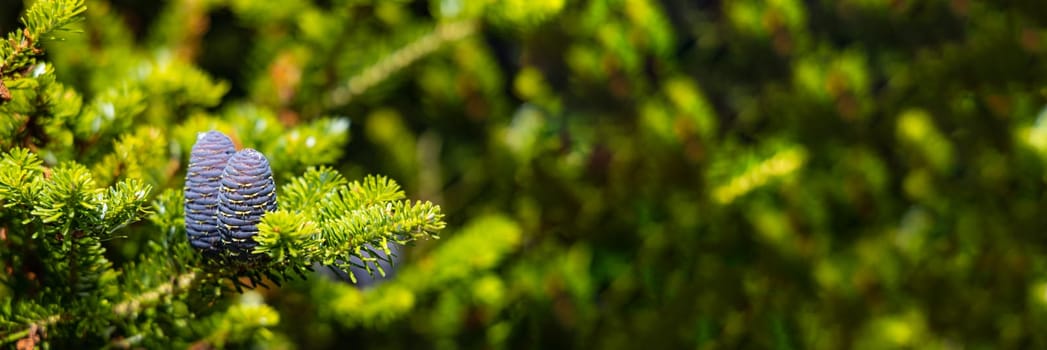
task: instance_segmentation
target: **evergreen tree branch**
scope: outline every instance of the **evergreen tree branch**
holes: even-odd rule
[[[42,54],[39,39],[48,35],[80,19],[80,15],[87,9],[83,0],[50,0],[48,1],[37,1],[29,8],[21,19],[24,26],[23,30],[10,33],[6,41],[0,42],[0,76],[6,76],[12,72],[18,71],[33,63],[34,58]]]
[[[422,58],[434,52],[448,43],[459,40],[473,34],[476,30],[476,24],[470,21],[460,21],[441,24],[431,33],[415,40],[380,60],[349,79],[346,83],[330,92],[327,99],[328,108],[337,108],[348,104],[368,90],[382,82],[394,73],[401,70]]]
[[[367,176],[361,181],[347,182],[340,174],[329,168],[310,168],[306,173],[283,186],[280,192],[286,206],[263,217],[255,240],[260,244],[255,249],[255,254],[267,254],[275,265],[300,269],[319,263],[345,270],[353,282],[357,281],[351,267],[363,269],[372,275],[376,269],[379,274],[385,275],[376,257],[391,255],[388,246],[390,242],[403,245],[418,239],[439,239],[438,232],[445,227],[440,207],[432,203],[406,200],[403,192],[396,182],[382,176]],[[382,247],[384,254],[378,254],[374,247]]]
[[[182,274],[156,287],[149,291],[136,296],[115,305],[112,309],[113,314],[122,317],[126,317],[131,316],[146,308],[153,306],[159,300],[165,296],[172,295],[186,290],[192,287],[197,280],[198,274],[194,271],[190,271]],[[22,331],[12,333],[7,335],[0,341],[0,345],[6,344],[17,341],[30,335],[34,329],[45,328],[68,318],[63,314],[54,314],[29,323]]]
[[[149,291],[115,305],[113,309],[114,314],[122,317],[132,315],[146,307],[152,306],[158,300],[167,295],[171,295],[189,289],[197,279],[198,276],[196,271],[191,271],[182,274],[174,278],[170,281],[162,284]]]
[[[6,335],[3,339],[0,339],[0,345],[4,345],[15,342],[30,336],[35,332],[42,328],[45,328],[62,320],[65,315],[53,315],[39,320],[32,323],[24,329],[24,330]]]
[[[30,286],[71,296],[73,300],[69,309],[86,306],[95,309],[96,302],[105,299],[107,283],[115,279],[116,274],[106,256],[102,241],[121,228],[146,216],[150,211],[145,202],[151,187],[136,179],[125,179],[107,188],[98,187],[85,167],[75,162],[62,162],[53,168],[44,168],[40,159],[27,149],[17,148],[0,155],[0,201],[7,213],[14,213],[16,232],[21,235],[15,244],[31,249],[40,249],[39,254],[28,254],[41,260],[38,268],[22,257],[16,258],[5,254],[4,263],[13,270],[27,270],[25,276],[4,276],[12,283],[26,283]],[[66,319],[82,318],[84,316],[61,313],[40,318],[26,326],[23,331],[2,337],[4,341],[15,341],[34,334],[34,329],[40,329]],[[49,313],[34,311],[23,316],[30,319]]]
[[[9,211],[14,207],[31,207],[36,199],[43,184],[38,176],[44,172],[42,160],[28,149],[20,148],[15,148],[6,153],[0,155],[0,206]]]

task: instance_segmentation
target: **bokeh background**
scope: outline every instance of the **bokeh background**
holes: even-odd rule
[[[889,348],[1047,348],[1047,3],[1037,0],[745,0],[311,1],[188,0],[155,2],[91,0],[79,31],[47,43],[47,55],[62,82],[86,92],[104,91],[144,59],[177,62],[172,71],[192,71],[221,89],[179,91],[173,95],[206,102],[182,109],[149,107],[137,118],[192,126],[194,113],[279,121],[288,127],[331,116],[350,120],[348,146],[324,160],[352,178],[379,172],[399,181],[409,196],[441,204],[449,225],[442,238],[401,249],[395,275],[355,287],[330,274],[260,292],[264,302],[280,313],[280,323],[256,340],[261,346],[311,348],[756,348],[792,349]],[[0,14],[1,32],[14,30],[24,2],[5,0]],[[110,242],[117,265],[137,254],[132,243]],[[318,143],[327,141],[326,130],[317,123]]]

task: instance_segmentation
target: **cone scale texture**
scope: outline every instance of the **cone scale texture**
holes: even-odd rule
[[[218,230],[217,214],[220,182],[222,174],[230,157],[235,153],[235,148],[231,140],[221,132],[211,131],[198,135],[197,141],[192,148],[186,178],[184,191],[185,199],[185,220],[187,235],[192,246],[203,251],[205,255],[216,256],[220,251],[221,236]]]
[[[218,195],[217,216],[221,242],[232,260],[247,261],[257,260],[250,252],[257,244],[252,238],[258,231],[257,226],[266,212],[274,211],[277,207],[275,185],[268,159],[262,154],[252,149],[245,149],[238,152],[229,159],[221,176]]]

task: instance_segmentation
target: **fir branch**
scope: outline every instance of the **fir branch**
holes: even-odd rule
[[[38,177],[44,170],[42,162],[37,155],[24,148],[15,148],[8,152],[0,155],[0,206],[8,210],[16,206],[31,207],[36,199],[42,185]]]
[[[345,213],[354,211],[364,207],[376,205],[381,203],[403,199],[405,196],[399,185],[386,177],[366,176],[362,183],[355,181],[345,187],[341,188],[328,197],[329,201],[321,208],[325,219],[333,219],[343,217]]]
[[[146,199],[151,188],[137,179],[125,179],[108,188],[99,188],[85,167],[75,162],[62,162],[52,169],[45,169],[36,155],[24,149],[17,148],[0,157],[0,200],[12,212],[18,214],[22,225],[33,223],[33,228],[18,230],[39,244],[44,254],[41,258],[44,270],[38,279],[30,279],[53,292],[61,292],[72,297],[75,303],[86,301],[84,305],[94,305],[89,301],[104,296],[97,292],[116,277],[101,242],[117,230],[149,214]],[[32,330],[64,320],[83,316],[79,315],[56,314],[31,323],[22,334],[32,336]],[[15,334],[4,339],[20,339]]]
[[[146,307],[152,306],[163,297],[168,295],[172,295],[190,288],[197,279],[198,275],[195,271],[191,271],[182,274],[174,278],[170,281],[162,284],[149,291],[122,302],[113,307],[113,313],[119,316],[124,317],[134,314]]]
[[[106,155],[92,167],[92,175],[100,185],[109,185],[121,178],[128,178],[141,179],[150,185],[155,186],[163,185],[165,178],[168,160],[166,152],[167,141],[165,135],[158,127],[141,127],[133,132],[121,135],[113,144],[113,152]]]
[[[64,320],[64,315],[56,314],[57,315],[52,315],[29,324],[24,330],[9,334],[0,339],[0,345],[4,345],[24,339],[31,336],[34,333],[58,322]]]
[[[255,252],[268,254],[276,264],[282,263],[288,259],[293,259],[316,254],[323,242],[315,236],[319,233],[319,229],[314,221],[310,220],[306,214],[299,212],[294,212],[284,209],[266,214],[265,219],[259,225],[259,234],[254,238],[259,244]]]
[[[383,58],[376,63],[364,69],[356,75],[348,79],[346,83],[330,92],[327,97],[328,108],[337,108],[348,104],[368,90],[384,81],[393,74],[401,70],[422,58],[434,52],[448,43],[462,39],[473,34],[476,30],[476,24],[470,21],[462,21],[441,24],[429,34],[417,39]]]
[[[101,233],[107,236],[124,227],[145,217],[152,212],[145,202],[152,187],[135,178],[129,178],[120,181],[110,188],[102,198],[102,203],[99,215],[99,223],[98,227],[102,228]]]
[[[70,232],[72,224],[83,217],[84,213],[91,211],[98,204],[93,200],[101,190],[94,187],[94,181],[86,167],[74,162],[63,163],[56,167],[48,180],[44,182],[40,197],[36,199],[36,205],[31,214],[38,216],[42,223],[64,225],[58,232],[64,236]]]
[[[328,195],[346,184],[347,180],[338,173],[329,167],[320,167],[318,168],[310,168],[300,177],[295,178],[281,188],[281,201],[286,207],[295,208],[301,208],[306,206],[311,203],[317,203]]]
[[[68,25],[81,19],[80,15],[87,9],[83,0],[44,0],[34,2],[21,19],[24,26],[23,30],[10,33],[6,41],[0,42],[0,76],[7,76],[9,73],[19,71],[34,63],[34,58],[42,54],[39,39],[43,37],[48,37],[53,32],[62,29]]]
[[[190,289],[197,280],[198,274],[194,271],[190,271],[182,274],[156,287],[149,291],[119,303],[112,308],[112,313],[120,317],[127,317],[132,316],[145,308],[153,306],[157,301],[166,296],[172,295]],[[30,335],[34,329],[44,328],[69,318],[64,314],[54,314],[29,323],[22,331],[9,334],[0,339],[0,345],[6,344],[20,340]]]
[[[384,275],[382,267],[377,263],[381,256],[388,257],[391,253],[388,247],[389,242],[403,245],[418,239],[439,238],[438,233],[445,225],[439,206],[429,202],[412,202],[406,199],[399,185],[393,180],[380,176],[367,176],[361,181],[346,182],[342,176],[330,168],[311,169],[281,188],[282,197],[287,199],[285,208],[268,214],[262,219],[255,241],[260,245],[254,249],[254,254],[266,254],[272,258],[273,267],[303,268],[316,262],[346,270],[353,282],[357,280],[350,268],[357,267],[371,273],[373,269]],[[382,247],[385,254],[378,254],[373,247]]]
[[[327,222],[327,232],[332,244],[341,244],[344,248],[348,248],[358,252],[365,243],[375,243],[382,239],[391,239],[400,244],[429,235],[435,236],[434,232],[443,228],[442,216],[439,212],[439,207],[427,202],[417,202],[413,204],[409,201],[400,201],[379,205],[372,205],[348,212],[349,214]]]

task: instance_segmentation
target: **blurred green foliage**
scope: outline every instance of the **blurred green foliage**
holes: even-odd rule
[[[217,301],[223,311],[210,311],[175,301],[158,308],[176,319],[119,328],[146,338],[145,344],[253,344],[271,347],[340,348],[346,345],[380,348],[815,348],[1047,348],[1047,275],[1047,147],[1047,4],[1040,1],[923,0],[756,0],[308,1],[178,0],[154,3],[88,1],[84,20],[45,46],[48,63],[37,67],[83,95],[56,94],[46,141],[16,131],[0,145],[33,144],[47,163],[78,158],[103,186],[131,177],[158,188],[181,187],[177,173],[197,130],[219,129],[271,156],[277,181],[287,181],[311,165],[330,164],[351,179],[378,172],[397,180],[409,196],[440,203],[449,225],[442,238],[405,248],[394,278],[364,289],[333,279],[313,278]],[[117,267],[150,250],[148,236],[109,241]],[[7,80],[3,82],[15,93],[33,93],[38,80]],[[81,105],[87,116],[74,123],[61,106]],[[174,225],[161,213],[139,231]],[[133,276],[167,273],[151,266]],[[132,338],[106,334],[114,345]],[[17,23],[0,21],[10,33]]]

